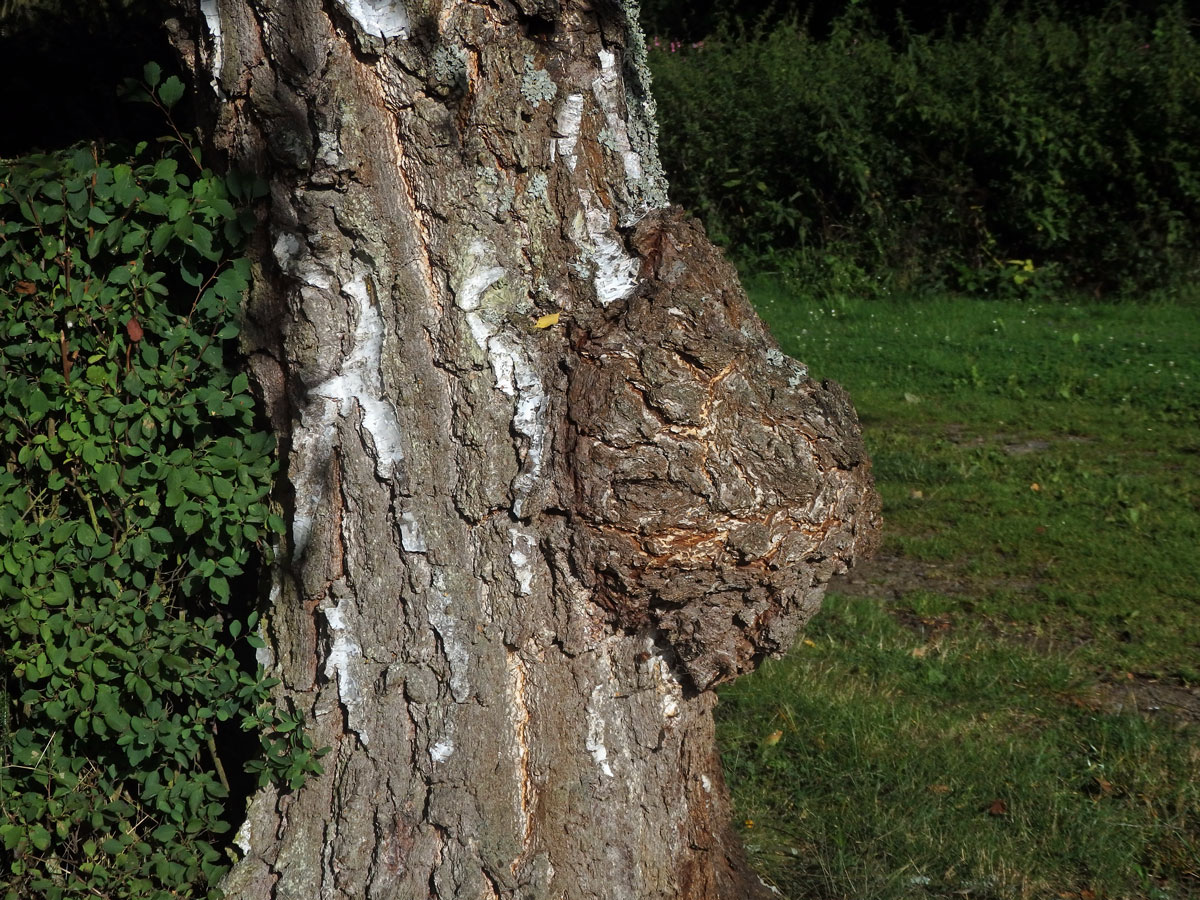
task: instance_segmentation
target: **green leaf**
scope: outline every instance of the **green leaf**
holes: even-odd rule
[[[43,851],[47,850],[51,843],[51,835],[42,825],[35,825],[30,831],[29,837],[31,842],[38,850]]]
[[[119,475],[115,465],[108,463],[99,466],[96,472],[97,484],[101,490],[107,493],[111,493],[116,489],[119,482]]]
[[[220,499],[228,500],[233,496],[234,490],[234,486],[231,481],[225,478],[214,475],[212,479],[213,490]]]
[[[95,443],[90,442],[83,445],[80,452],[82,457],[87,464],[94,466],[98,464],[104,457],[104,451]]]
[[[173,182],[178,168],[178,164],[176,160],[169,158],[165,158],[159,160],[154,167],[153,174],[156,179],[171,181]]]
[[[168,109],[172,108],[179,100],[183,95],[185,88],[183,83],[177,76],[171,75],[160,87],[158,93],[160,99]]]
[[[152,696],[152,692],[148,683],[143,679],[134,677],[133,682],[134,692],[143,703],[148,703]]]
[[[204,515],[198,512],[185,512],[177,516],[178,523],[185,533],[190,536],[195,534],[204,526]]]
[[[157,63],[152,61],[145,64],[143,68],[143,74],[145,82],[152,88],[156,87],[159,84],[161,76],[161,66]]]
[[[26,402],[28,410],[39,417],[50,411],[50,400],[40,389],[36,388],[28,394]]]
[[[152,545],[149,537],[145,534],[138,534],[130,543],[131,550],[134,560],[141,563],[152,551]]]
[[[140,205],[142,211],[152,215],[163,216],[167,215],[167,200],[160,194],[155,193],[147,195]],[[175,162],[166,160],[162,162]],[[155,250],[157,254],[161,250]]]

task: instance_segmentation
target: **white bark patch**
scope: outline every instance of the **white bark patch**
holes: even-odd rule
[[[293,436],[290,473],[295,495],[295,508],[292,531],[294,560],[302,559],[310,542],[315,519],[325,504],[327,485],[327,472],[333,450],[335,432],[333,404],[319,398],[301,411],[298,425]]]
[[[218,0],[200,0],[200,10],[212,38],[213,46],[210,69],[212,73],[211,83],[218,98],[225,99],[225,94],[220,84],[220,75],[223,63],[223,37]]]
[[[581,128],[584,103],[584,95],[575,93],[567,96],[557,111],[556,137],[551,141],[551,161],[554,161],[556,154],[561,155],[569,171],[574,172],[577,162],[576,147]]]
[[[286,232],[281,232],[276,239],[272,247],[273,254],[281,270],[288,274],[295,274],[303,254],[304,246],[300,238],[296,235]]]
[[[340,168],[342,160],[342,154],[339,134],[332,132],[320,131],[318,135],[318,147],[316,155],[318,160],[330,168]]]
[[[509,721],[513,728],[512,743],[518,775],[518,792],[516,812],[522,837],[522,845],[528,847],[531,843],[533,823],[532,813],[535,787],[529,765],[528,726],[531,718],[526,697],[526,668],[519,654],[507,650],[506,669],[506,690],[509,707]],[[522,854],[513,859],[511,868],[514,873],[519,869]]]
[[[249,856],[252,849],[250,839],[252,831],[252,826],[248,816],[242,823],[234,837],[233,842],[242,852],[243,856]]]
[[[455,301],[459,308],[467,312],[478,310],[481,306],[483,294],[506,274],[505,268],[489,263],[490,250],[482,241],[474,241],[467,250],[468,267],[455,291]],[[481,345],[481,349],[487,348]]]
[[[399,518],[402,546],[405,551],[413,553],[426,553],[428,548],[415,518],[410,511],[403,511]]]
[[[710,779],[707,775],[701,774],[700,776],[700,780],[702,788],[706,793],[712,793],[712,784]]]
[[[457,703],[464,703],[470,696],[470,684],[467,675],[469,668],[469,654],[467,649],[457,637],[455,621],[449,612],[451,597],[444,593],[444,581],[439,573],[435,577],[434,589],[438,592],[431,600],[429,619],[431,625],[439,636],[444,654],[450,668],[450,684],[452,694]]]
[[[525,502],[541,476],[545,452],[546,431],[545,416],[548,400],[541,380],[534,369],[525,350],[519,343],[504,334],[492,336],[488,344],[497,386],[506,394],[516,399],[513,423],[514,430],[528,440],[522,470],[514,479],[512,485],[514,493],[513,512],[518,517],[525,516]]]
[[[431,761],[436,764],[445,762],[453,754],[455,747],[453,740],[450,738],[444,738],[436,743],[429,751]]]
[[[343,362],[339,373],[310,389],[309,396],[324,397],[336,403],[342,417],[349,416],[355,403],[362,409],[362,426],[370,436],[374,447],[377,473],[381,479],[390,479],[403,459],[402,438],[395,409],[383,396],[382,375],[382,353],[385,331],[383,319],[369,296],[364,275],[342,286],[342,294],[353,301],[356,307],[357,319],[350,353]]]
[[[346,615],[352,605],[350,596],[343,596],[335,607],[326,607],[323,611],[332,639],[324,670],[325,678],[336,679],[340,701],[346,711],[348,725],[357,735],[364,746],[368,745],[368,735],[361,725],[361,708],[363,697],[355,672],[357,662],[362,656],[361,648],[353,638],[354,629],[347,624]]]
[[[351,352],[342,360],[338,373],[313,386],[308,393],[308,403],[302,408],[293,442],[291,473],[296,499],[293,527],[294,558],[301,558],[311,538],[313,524],[327,500],[328,471],[336,438],[338,418],[349,416],[356,403],[361,411],[361,426],[373,447],[377,474],[384,480],[392,478],[403,459],[402,438],[395,409],[383,396],[382,355],[385,332],[384,323],[367,290],[366,276],[360,274],[342,286],[342,294],[353,302],[356,321],[350,338]],[[326,271],[304,256],[304,246],[296,236],[285,233],[278,237],[272,249],[282,269],[307,285],[302,290],[327,290],[332,282]]]
[[[592,269],[593,283],[598,301],[605,306],[629,296],[637,286],[638,263],[627,254],[612,221],[608,210],[587,189],[581,189],[579,193],[584,210],[583,222],[573,222],[572,237]]]
[[[647,665],[654,680],[654,685],[663,718],[669,720],[678,716],[683,698],[682,685],[666,660],[651,643],[647,648],[651,655]]]
[[[531,595],[534,572],[531,564],[534,554],[535,542],[532,536],[514,527],[510,527],[511,550],[509,556],[518,585],[518,591],[523,596]]]
[[[409,21],[406,9],[400,0],[338,0],[338,5],[348,16],[352,18],[363,32],[384,38],[395,38],[408,39]]]
[[[484,294],[506,274],[505,268],[490,263],[490,249],[478,240],[470,245],[467,255],[467,266],[454,293],[456,305],[465,312],[469,329],[479,349],[487,354],[489,340],[499,327],[480,311]]]
[[[466,313],[468,326],[476,343],[485,353],[492,368],[496,387],[507,396],[516,400],[513,422],[514,430],[528,440],[522,470],[511,483],[515,495],[513,510],[518,517],[524,516],[524,502],[542,474],[546,437],[545,416],[548,400],[543,384],[522,344],[512,337],[501,332],[501,325],[483,306],[483,297],[488,290],[507,274],[504,269],[491,263],[489,249],[481,242],[471,243],[467,253],[468,265],[455,292],[455,304]]]
[[[608,751],[604,743],[606,723],[598,707],[605,690],[604,685],[598,685],[593,688],[587,709],[587,722],[588,730],[585,742],[585,747],[603,774],[609,777],[615,777],[608,760]]]
[[[623,95],[622,78],[616,66],[616,55],[606,49],[598,53],[602,73],[592,82],[593,93],[604,116],[615,150],[621,157],[626,177],[629,182],[639,182],[644,175],[640,156],[632,147],[625,118],[621,113],[620,100]]]
[[[275,665],[275,659],[268,636],[265,617],[260,617],[257,623],[256,630],[262,645],[255,648],[255,660],[268,673],[274,671]],[[272,580],[266,609],[272,611],[277,609],[282,590],[282,580],[277,568]],[[272,544],[273,559],[283,559],[281,542],[277,541]]]

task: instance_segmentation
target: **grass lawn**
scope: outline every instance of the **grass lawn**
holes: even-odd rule
[[[877,559],[831,587],[826,605],[793,653],[722,691],[719,724],[725,764],[746,841],[767,879],[792,898],[1200,898],[1200,307],[1193,305],[1060,305],[954,299],[817,302],[791,296],[771,281],[758,281],[749,292],[786,352],[847,386],[859,411],[884,505],[886,537]]]

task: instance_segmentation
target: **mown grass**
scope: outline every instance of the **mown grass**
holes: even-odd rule
[[[784,349],[849,388],[862,420],[884,503],[887,532],[870,586],[831,596],[796,651],[724,690],[719,715],[724,760],[746,840],[767,878],[793,898],[1200,898],[1200,696],[1189,692],[1200,678],[1200,308],[1187,305],[1061,305],[961,300],[808,302],[762,280],[750,292]]]

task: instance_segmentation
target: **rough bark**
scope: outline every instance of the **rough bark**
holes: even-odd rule
[[[713,686],[781,650],[818,606],[826,579],[871,545],[878,508],[850,401],[834,383],[816,383],[765,334],[729,268],[696,224],[666,205],[640,37],[628,6],[607,0],[388,3],[377,0],[207,0],[172,24],[176,44],[216,103],[210,141],[230,164],[260,172],[272,185],[256,252],[258,280],[247,311],[252,366],[286,456],[290,533],[263,630],[282,697],[306,714],[316,743],[332,746],[323,774],[297,792],[259,791],[237,840],[244,856],[224,885],[232,898],[746,898],[762,892],[734,837],[712,728]]]

